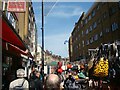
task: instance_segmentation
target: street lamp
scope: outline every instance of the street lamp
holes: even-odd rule
[[[66,40],[65,39],[64,44],[67,44],[68,42],[68,40]],[[65,61],[65,65],[67,61],[67,60],[66,58]]]

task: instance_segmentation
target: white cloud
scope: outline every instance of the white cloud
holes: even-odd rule
[[[64,44],[64,42],[67,38],[68,40],[69,34],[65,33],[66,34],[59,34],[55,35],[45,36],[45,49],[47,49],[51,51],[55,54],[60,55],[63,57],[68,57],[68,46],[67,45],[69,44]]]
[[[80,7],[78,8],[77,8],[73,6],[67,6],[69,7],[65,6],[61,6],[62,8],[60,10],[56,10],[52,11],[49,15],[50,18],[50,16],[59,17],[66,17],[64,18],[69,17],[76,16],[80,16],[83,11]],[[65,10],[62,9],[67,9]],[[60,6],[58,7],[60,8]],[[69,11],[66,11],[67,10]]]

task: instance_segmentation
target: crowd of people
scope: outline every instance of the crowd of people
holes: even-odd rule
[[[51,74],[44,76],[44,78],[42,76],[40,72],[40,70],[39,72],[36,68],[35,70],[35,67],[32,67],[32,70],[28,79],[25,79],[24,74],[25,76],[25,70],[20,68],[20,70],[19,68],[16,72],[17,76],[17,79],[13,80],[10,84],[9,86],[9,90],[60,90],[60,85],[61,81],[58,75],[56,74]],[[44,79],[44,84],[43,82],[42,78],[43,79]]]
[[[119,90],[120,88],[119,84],[120,82],[120,46],[114,43],[110,45],[101,45],[99,49],[95,55],[93,57],[92,54],[90,60],[87,60],[90,62],[84,63],[80,63],[82,62],[76,63],[72,62],[67,64],[67,68],[65,71],[62,67],[62,62],[58,62],[55,71],[49,74],[43,74],[41,71],[43,70],[36,69],[34,68],[36,67],[32,66],[32,70],[27,80],[24,78],[25,72],[23,69],[18,69],[16,73],[18,78],[10,83],[9,88],[11,90],[23,90],[23,88],[29,90]]]
[[[40,71],[33,66],[32,65],[32,70],[28,79],[26,80],[24,77],[25,73],[24,69],[18,69],[17,72],[17,76],[18,78],[11,82],[9,86],[9,90],[23,90],[23,87],[26,90],[89,90],[94,88],[98,86],[97,81],[92,82],[94,81],[93,80],[89,78],[88,72],[85,70],[87,70],[85,66],[86,65],[80,65],[80,67],[76,66],[78,65],[73,65],[69,63],[67,66],[67,70],[64,70],[60,67],[62,67],[62,63],[58,63],[57,67],[54,73],[44,75],[44,78],[43,77]],[[44,79],[44,83],[43,80],[43,78]]]

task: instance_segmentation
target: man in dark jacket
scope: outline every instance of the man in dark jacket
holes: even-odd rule
[[[31,71],[29,79],[34,79],[32,80],[36,79],[36,74],[35,76],[36,71],[35,66],[32,66],[32,71]]]
[[[40,79],[40,72],[36,70],[34,74],[35,75],[34,78],[32,76],[29,81],[30,85],[30,90],[43,90],[43,85],[41,80]]]
[[[35,90],[43,90],[43,85],[41,80],[40,79],[40,72],[38,71],[36,71],[36,79],[34,80],[35,84]]]

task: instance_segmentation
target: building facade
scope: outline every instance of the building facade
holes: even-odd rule
[[[19,68],[24,68],[25,70],[25,76],[27,79],[28,75],[28,62],[29,64],[30,60],[34,60],[36,55],[35,56],[37,49],[36,45],[37,37],[37,30],[35,22],[34,11],[32,6],[32,2],[27,2],[21,3],[23,5],[24,3],[25,7],[25,11],[8,11],[8,1],[3,1],[2,4],[2,17],[0,17],[0,21],[2,22],[2,32],[0,32],[1,35],[0,38],[2,41],[2,84],[2,89],[9,89],[9,83],[16,78],[16,70]],[[9,2],[9,4],[12,3],[16,3],[17,5],[21,4],[17,2]],[[16,6],[13,4],[10,4],[13,5],[12,7]]]
[[[70,36],[69,41],[68,45],[69,43],[68,48],[69,46],[69,59],[71,63],[73,59],[73,55],[72,51],[73,53],[72,44],[72,36]]]
[[[34,60],[36,60],[37,48],[37,29],[35,19],[34,12],[32,4],[32,2],[26,2],[26,12],[24,13],[19,13],[18,15],[19,27],[20,31],[19,29],[19,34],[21,37],[23,41],[24,41],[28,48],[34,58]]]
[[[79,60],[88,57],[88,49],[93,49],[98,47],[102,44],[100,43],[111,43],[117,40],[120,40],[120,17],[119,19],[120,13],[120,2],[95,2],[90,9],[89,9],[87,13],[85,13],[83,12],[78,21],[75,25],[75,26],[71,34],[72,40],[72,57],[72,61]]]

